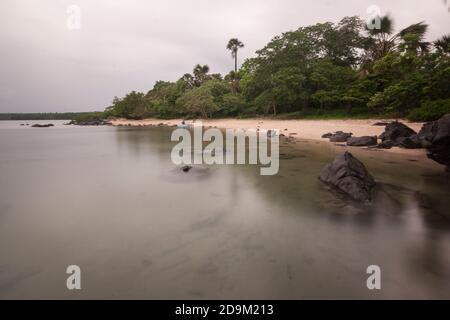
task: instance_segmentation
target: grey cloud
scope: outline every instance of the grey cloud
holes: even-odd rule
[[[152,1],[136,0],[79,0],[65,1],[1,0],[0,5],[0,39],[2,46],[0,53],[0,112],[76,111],[101,110],[108,105],[115,95],[120,96],[131,90],[148,91],[156,80],[175,80],[198,63],[208,64],[213,72],[227,73],[234,66],[230,54],[225,49],[227,39],[238,36],[246,45],[239,53],[240,59],[252,56],[256,50],[264,46],[273,36],[300,26],[326,21],[337,21],[344,16],[355,15],[364,16],[368,5],[375,4],[381,7],[383,13],[389,12],[395,19],[398,28],[423,20],[430,24],[429,36],[431,40],[449,32],[449,13],[443,0],[399,0],[395,1],[335,0],[298,1],[290,0],[230,0],[226,1],[196,0],[156,0]],[[73,3],[81,8],[81,31],[71,31],[66,28],[66,8]]]

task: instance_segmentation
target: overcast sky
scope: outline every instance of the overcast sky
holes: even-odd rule
[[[367,8],[371,5],[378,5],[383,13],[390,13],[395,19],[396,29],[424,20],[430,24],[429,40],[433,40],[450,31],[450,0],[304,0],[136,0],[41,0],[0,0],[0,112],[55,112],[101,110],[108,106],[115,95],[122,96],[132,90],[147,92],[157,80],[176,80],[183,74],[191,71],[195,63],[208,64],[212,72],[226,73],[233,68],[233,61],[225,47],[229,38],[238,37],[246,45],[239,53],[239,58],[251,57],[257,49],[261,48],[277,34],[303,26],[326,21],[337,22],[344,16],[359,15],[365,18]],[[81,27],[78,31],[67,28],[67,7],[76,4],[81,10]]]

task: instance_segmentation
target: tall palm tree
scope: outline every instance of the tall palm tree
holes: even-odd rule
[[[446,52],[446,54],[450,53],[450,34],[442,36],[440,39],[439,39],[433,42],[435,43],[433,43],[435,47],[440,53],[445,54]]]
[[[428,42],[423,41],[423,40],[428,29],[428,25],[423,22],[413,24],[403,29],[399,33],[394,33],[394,26],[393,19],[387,15],[380,18],[380,28],[366,28],[369,35],[371,60],[374,61],[380,59],[388,53],[398,48],[400,43],[403,47],[402,49],[406,49],[415,51],[426,52],[430,45]]]
[[[244,45],[241,41],[236,38],[233,38],[229,40],[229,41],[226,48],[231,51],[231,54],[235,61],[235,70],[233,71],[237,72],[237,53],[239,49],[244,47]]]
[[[372,59],[376,60],[382,57],[392,50],[395,46],[396,35],[392,36],[393,30],[393,19],[387,15],[380,18],[380,28],[368,28],[366,25],[366,29],[369,35],[370,39],[371,51]]]
[[[428,25],[423,22],[419,22],[408,27],[400,31],[397,35],[402,39],[401,48],[408,51],[416,54],[419,52],[422,54],[428,52],[431,45],[429,42],[424,41],[426,33],[428,29]]]

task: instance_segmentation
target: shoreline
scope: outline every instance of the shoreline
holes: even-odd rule
[[[202,120],[204,127],[216,127],[222,129],[277,129],[286,136],[289,136],[296,139],[302,139],[326,142],[332,145],[341,145],[341,143],[334,143],[325,138],[321,138],[323,134],[337,131],[352,132],[354,137],[365,136],[379,136],[384,130],[385,126],[373,126],[374,123],[382,121],[392,121],[397,119],[367,119],[329,120],[292,120],[254,119],[210,119]],[[183,119],[171,119],[169,120],[155,119],[131,120],[127,119],[116,119],[111,120],[112,126],[156,126],[160,125],[169,126],[180,124]],[[425,149],[407,149],[396,147],[389,149],[382,149],[383,152],[404,155],[409,157],[422,158],[427,158]],[[400,122],[404,123],[418,133],[424,123],[419,122],[410,122],[399,118]],[[366,147],[354,147],[346,146],[346,148],[364,150]],[[194,122],[190,120],[185,123],[190,124]]]

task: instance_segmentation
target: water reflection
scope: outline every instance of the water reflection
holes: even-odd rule
[[[355,155],[365,163],[378,182],[373,201],[367,204],[357,204],[330,190],[317,180],[318,173],[342,148],[309,141],[282,144],[280,171],[277,176],[260,176],[258,166],[232,165],[196,166],[186,174],[170,161],[170,128],[63,128],[57,135],[47,130],[31,138],[26,130],[2,131],[0,143],[3,152],[0,156],[0,298],[58,297],[73,298],[73,294],[64,289],[66,265],[75,263],[80,265],[86,277],[85,289],[75,297],[92,298],[230,298],[449,298],[450,243],[448,213],[450,188],[448,178],[440,169],[379,152],[355,151]],[[366,289],[366,267],[377,263],[382,269],[382,291],[374,292]]]

